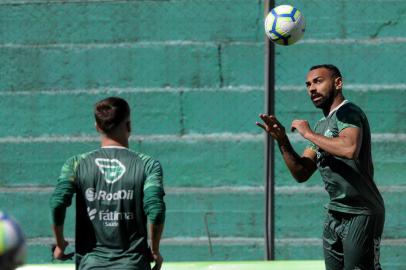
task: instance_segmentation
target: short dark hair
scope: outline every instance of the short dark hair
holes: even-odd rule
[[[95,120],[98,126],[103,132],[107,133],[111,133],[119,125],[124,121],[130,116],[130,108],[126,100],[118,97],[109,97],[100,101],[95,104],[94,112]]]
[[[334,65],[330,64],[323,64],[319,65],[316,65],[311,67],[309,71],[321,68],[329,69],[327,70],[331,71],[333,77],[342,77],[340,70]]]

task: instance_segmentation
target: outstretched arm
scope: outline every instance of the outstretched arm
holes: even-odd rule
[[[286,134],[285,128],[283,126],[273,115],[269,115],[261,114],[260,117],[263,121],[263,123],[256,122],[256,124],[267,132],[271,137],[277,141],[280,150],[285,162],[293,177],[299,182],[303,182],[307,181],[316,169],[316,154],[313,150],[309,149],[305,150],[302,156],[299,156],[294,150]]]
[[[310,178],[317,168],[315,160],[316,160],[316,154],[311,148],[306,148],[300,157],[294,150],[288,138],[284,139],[281,143],[277,142],[280,150],[283,158],[292,175],[296,180],[296,181],[301,183],[306,181]]]

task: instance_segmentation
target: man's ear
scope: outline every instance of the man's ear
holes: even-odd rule
[[[338,77],[336,78],[335,79],[335,86],[337,90],[342,90],[343,84],[342,77]]]
[[[103,132],[98,125],[96,121],[95,123],[95,128],[97,132],[102,133],[103,133]]]

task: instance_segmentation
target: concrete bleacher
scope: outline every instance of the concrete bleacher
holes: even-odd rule
[[[259,113],[264,112],[264,65],[263,0],[226,0],[116,1],[2,0],[0,4],[0,107],[2,118],[0,133],[0,209],[8,211],[20,221],[28,239],[28,263],[50,263],[51,236],[48,201],[62,164],[72,155],[99,147],[92,114],[92,104],[106,96],[118,95],[127,99],[131,105],[134,135],[131,139],[131,148],[148,154],[161,161],[164,169],[167,209],[167,220],[162,249],[166,261],[260,260],[264,258],[264,167],[263,135],[255,125]],[[385,269],[404,269],[406,265],[405,195],[406,141],[406,93],[405,67],[402,60],[406,58],[406,18],[402,12],[406,5],[403,0],[338,1],[315,0],[311,1],[289,1],[302,11],[308,21],[304,41],[291,47],[276,47],[276,114],[287,128],[293,119],[307,119],[313,125],[321,116],[321,112],[315,109],[306,95],[304,84],[305,73],[312,64],[335,63],[344,75],[344,95],[365,109],[371,125],[376,182],[383,193],[387,210],[381,257]],[[298,184],[293,180],[276,150],[276,258],[284,260],[322,260],[321,236],[324,214],[323,206],[328,200],[318,173],[306,184]],[[67,238],[73,238],[74,214],[69,211],[65,230]],[[288,134],[299,153],[307,144],[295,134]]]

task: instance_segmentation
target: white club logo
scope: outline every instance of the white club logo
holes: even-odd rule
[[[126,170],[126,168],[119,160],[115,159],[111,159],[97,158],[96,160],[95,158],[95,162],[98,167],[100,171],[104,176],[107,183],[111,184],[119,180],[124,174]]]

